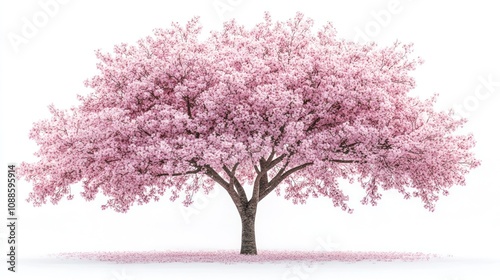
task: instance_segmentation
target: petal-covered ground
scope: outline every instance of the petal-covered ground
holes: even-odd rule
[[[396,261],[415,261],[426,260],[437,257],[436,255],[422,253],[388,252],[362,252],[342,251],[332,252],[298,251],[266,251],[262,250],[258,255],[242,255],[235,251],[183,251],[177,252],[165,251],[125,252],[83,252],[61,253],[56,256],[70,259],[91,260],[119,263],[173,263],[177,262],[186,263],[257,263],[280,262],[294,261],[307,262],[348,262],[371,261],[381,261],[385,262]]]

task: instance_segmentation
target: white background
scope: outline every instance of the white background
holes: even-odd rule
[[[312,199],[305,205],[296,205],[272,194],[259,205],[256,228],[258,250],[315,250],[328,243],[326,250],[391,251],[421,252],[454,255],[455,259],[424,264],[337,264],[321,266],[306,275],[311,279],[359,279],[457,279],[497,279],[500,242],[500,193],[497,163],[500,154],[498,143],[498,123],[500,115],[500,42],[498,38],[499,15],[493,1],[475,1],[447,2],[398,0],[356,1],[261,1],[237,0],[175,1],[60,1],[48,17],[41,4],[50,0],[9,1],[0,3],[0,18],[2,33],[0,67],[0,181],[2,185],[0,208],[6,218],[6,176],[8,163],[33,162],[37,145],[27,137],[34,121],[49,117],[47,106],[52,103],[62,109],[77,104],[76,95],[88,92],[82,82],[96,73],[94,49],[111,50],[114,44],[125,42],[131,43],[152,33],[153,28],[168,27],[173,20],[183,23],[197,15],[201,16],[205,36],[211,29],[220,29],[224,20],[233,18],[249,27],[263,20],[264,11],[270,11],[273,19],[284,20],[292,18],[298,10],[314,20],[317,28],[329,21],[334,23],[340,37],[361,41],[366,37],[384,46],[397,40],[415,43],[415,53],[427,61],[414,72],[418,87],[411,93],[425,98],[436,92],[440,93],[437,106],[442,111],[461,105],[470,120],[463,132],[473,132],[477,140],[475,152],[483,164],[467,176],[467,185],[452,188],[450,196],[441,198],[434,213],[429,213],[418,200],[405,201],[396,193],[386,191],[378,207],[363,206],[358,203],[363,194],[357,185],[344,185],[355,211],[351,216],[335,207],[326,199]],[[84,251],[211,250],[225,249],[239,250],[240,219],[227,194],[220,190],[207,198],[200,194],[192,209],[183,208],[180,200],[172,203],[166,197],[159,202],[132,208],[126,215],[99,209],[105,198],[86,203],[79,195],[80,185],[73,186],[74,200],[36,208],[24,201],[32,186],[21,180],[18,184],[19,250],[19,272],[15,275],[0,264],[0,278],[41,279],[150,279],[161,276],[167,279],[196,279],[210,275],[221,278],[239,277],[281,279],[288,268],[274,265],[131,265],[127,266],[81,262],[69,263],[46,258],[50,253]],[[0,226],[0,248],[5,260],[7,227]],[[36,32],[22,34],[27,22],[36,23]],[[484,85],[485,80],[491,80],[489,88]]]

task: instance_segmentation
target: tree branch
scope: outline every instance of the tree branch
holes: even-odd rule
[[[187,109],[187,113],[189,118],[192,119],[193,119],[191,108],[191,104],[190,100],[188,96],[185,96],[184,99],[186,103]]]
[[[201,169],[203,168],[199,167],[194,170],[192,170],[182,173],[172,173],[174,174],[164,173],[156,174],[157,177],[164,176],[171,176],[173,177],[178,176],[182,176],[190,174],[194,174],[198,173],[203,170]]]
[[[241,200],[245,203],[249,202],[248,201],[246,194],[238,179],[237,179],[235,175],[236,169],[239,164],[238,162],[233,168],[234,169],[230,170],[224,164],[223,169],[230,178],[231,178],[232,182],[230,182],[230,186],[231,188],[233,184],[236,189],[236,193],[237,192]]]
[[[274,167],[279,163],[285,158],[285,155],[281,155],[281,156],[271,161],[268,165],[268,170],[272,169]]]
[[[366,163],[366,161],[360,160],[347,160],[331,159],[324,159],[331,162],[340,163]]]
[[[231,187],[229,183],[222,178],[213,168],[207,165],[206,168],[206,175],[213,179],[216,182],[220,185],[227,191],[234,203],[238,210],[238,211],[242,211],[241,210],[242,205],[239,199],[239,197],[235,190]]]
[[[258,201],[260,201],[259,197],[260,183],[262,176],[268,172],[266,171],[268,170],[264,169],[257,173],[257,177],[255,179],[253,189],[252,197],[249,201],[248,205],[254,207],[257,205]],[[255,165],[255,169],[258,170],[258,169]]]
[[[260,169],[262,170],[266,170],[261,178],[259,182],[259,193],[263,192],[267,187],[268,183],[268,176],[267,171],[271,169],[273,167],[269,167],[268,164],[269,161],[266,161],[263,157],[260,161]]]
[[[304,169],[304,168],[313,164],[312,162],[308,162],[290,169],[288,171],[284,172],[286,165],[282,168],[274,178],[269,182],[268,186],[264,191],[264,192],[260,194],[259,198],[259,202],[261,200],[270,193],[287,177],[297,171]]]
[[[274,147],[273,148],[271,154],[269,156],[266,161],[268,163],[272,160],[275,154]]]
[[[306,132],[309,132],[315,128],[315,126],[321,119],[320,117],[316,117],[308,127],[306,130]]]

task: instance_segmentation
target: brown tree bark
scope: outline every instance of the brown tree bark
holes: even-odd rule
[[[242,224],[242,232],[241,245],[240,254],[251,255],[257,255],[257,251],[255,233],[255,225],[256,211],[256,207],[248,207],[240,213]]]

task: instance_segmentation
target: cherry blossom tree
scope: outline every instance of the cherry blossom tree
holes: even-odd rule
[[[396,189],[404,198],[419,197],[426,208],[432,211],[440,195],[447,195],[449,187],[465,184],[464,175],[480,164],[471,151],[475,143],[473,136],[456,133],[466,120],[454,118],[452,112],[438,112],[433,107],[437,96],[423,101],[408,94],[416,85],[409,72],[422,62],[420,58],[411,58],[412,46],[398,43],[381,48],[374,43],[362,44],[337,38],[332,23],[313,31],[313,21],[298,14],[287,22],[274,22],[267,13],[264,21],[249,29],[229,20],[220,32],[211,32],[206,39],[200,40],[201,26],[197,17],[184,26],[174,23],[171,28],[154,30],[154,35],[140,40],[134,45],[118,44],[111,53],[97,52],[99,74],[85,82],[92,92],[79,98],[79,105],[65,110],[49,106],[52,118],[35,123],[29,136],[39,144],[38,162],[20,164],[19,173],[34,186],[28,200],[37,206],[50,201],[55,204],[64,197],[71,199],[70,185],[82,182],[84,199],[93,200],[99,191],[110,199],[102,207],[125,213],[134,203],[141,205],[169,193],[172,201],[182,195],[186,206],[192,203],[193,196],[200,191],[207,193],[219,186],[225,190],[236,207],[242,222],[241,254],[256,254],[255,221],[258,203],[273,191],[296,203],[305,203],[308,198],[323,196],[331,200],[334,206],[350,213],[349,198],[339,186],[339,178],[358,183],[366,192],[362,203],[376,205],[382,190]]]

